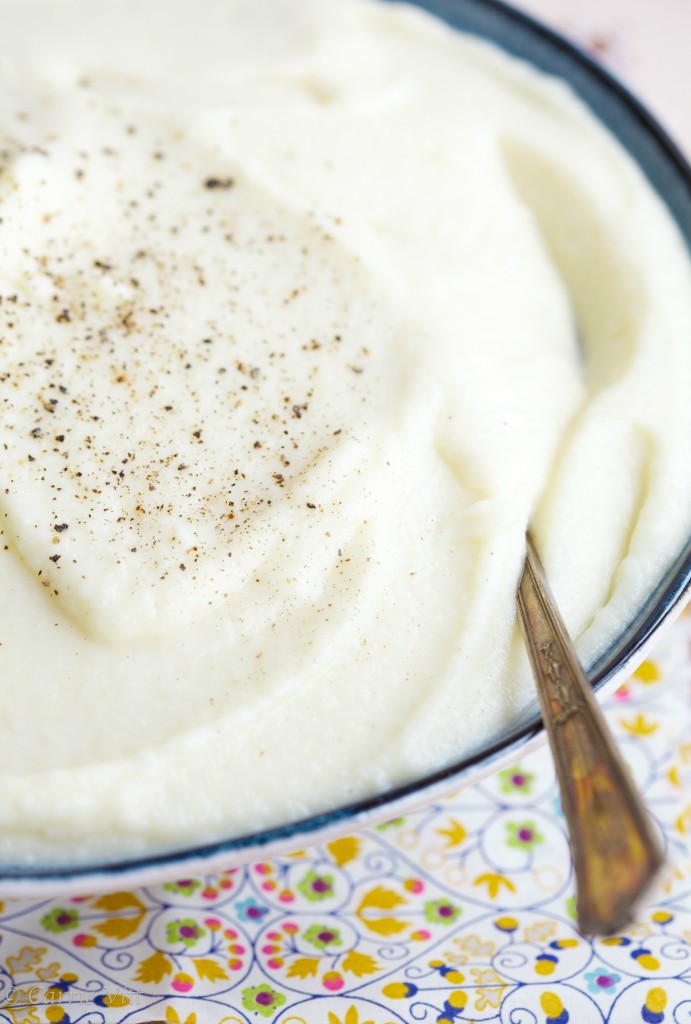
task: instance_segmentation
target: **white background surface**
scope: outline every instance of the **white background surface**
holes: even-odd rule
[[[514,6],[538,18],[564,34],[602,62],[644,102],[687,154],[691,154],[691,0],[517,0]]]

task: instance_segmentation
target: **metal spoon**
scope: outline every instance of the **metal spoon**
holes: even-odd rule
[[[577,888],[577,914],[579,929],[583,935],[608,935],[618,931],[632,919],[637,904],[663,863],[663,851],[649,817],[595,699],[558,610],[532,541],[528,536],[526,560],[517,595],[519,618],[538,691],[542,714],[554,758],[571,845]]]

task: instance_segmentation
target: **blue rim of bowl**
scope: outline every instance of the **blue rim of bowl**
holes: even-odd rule
[[[411,0],[416,5],[459,30],[481,38],[553,76],[566,81],[601,122],[605,124],[634,159],[670,211],[691,253],[691,167],[659,123],[626,88],[581,50],[539,22],[499,0]],[[393,818],[401,806],[421,799],[427,791],[438,793],[464,783],[471,772],[487,768],[538,736],[543,731],[538,712],[528,721],[508,731],[492,745],[441,770],[384,792],[298,821],[229,839],[142,857],[67,867],[3,866],[0,870],[0,883],[53,883],[84,882],[105,876],[117,883],[119,879],[133,873],[149,874],[194,862],[202,867],[227,855],[229,867],[242,855],[255,854],[259,860],[265,848],[299,846],[306,839],[350,824],[355,829],[382,818],[382,811],[390,808]],[[653,636],[677,611],[691,587],[691,537],[682,552],[619,639],[587,671],[594,691],[598,691],[639,658]]]

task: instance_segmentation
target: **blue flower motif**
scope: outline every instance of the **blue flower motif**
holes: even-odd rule
[[[618,974],[602,969],[595,969],[585,974],[584,977],[588,984],[588,992],[595,994],[613,994],[621,978]]]
[[[235,908],[238,917],[244,921],[256,923],[260,923],[269,911],[268,907],[261,904],[252,898],[236,903]]]

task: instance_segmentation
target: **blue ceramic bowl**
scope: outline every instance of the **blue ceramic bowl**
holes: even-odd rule
[[[339,832],[352,831],[377,821],[395,817],[417,804],[430,802],[508,761],[541,737],[542,728],[538,713],[512,728],[485,749],[438,772],[372,798],[336,808],[301,821],[207,845],[123,862],[74,868],[4,867],[0,872],[0,893],[7,897],[27,897],[61,893],[119,889],[174,877],[189,877],[299,848]],[[691,251],[691,168],[660,126],[632,95],[587,56],[546,27],[497,0],[416,0],[417,4],[460,30],[482,37],[549,74],[564,79],[629,152],[671,212]],[[594,690],[604,693],[622,681],[643,658],[652,640],[681,607],[691,584],[691,537],[628,628],[588,671]]]

